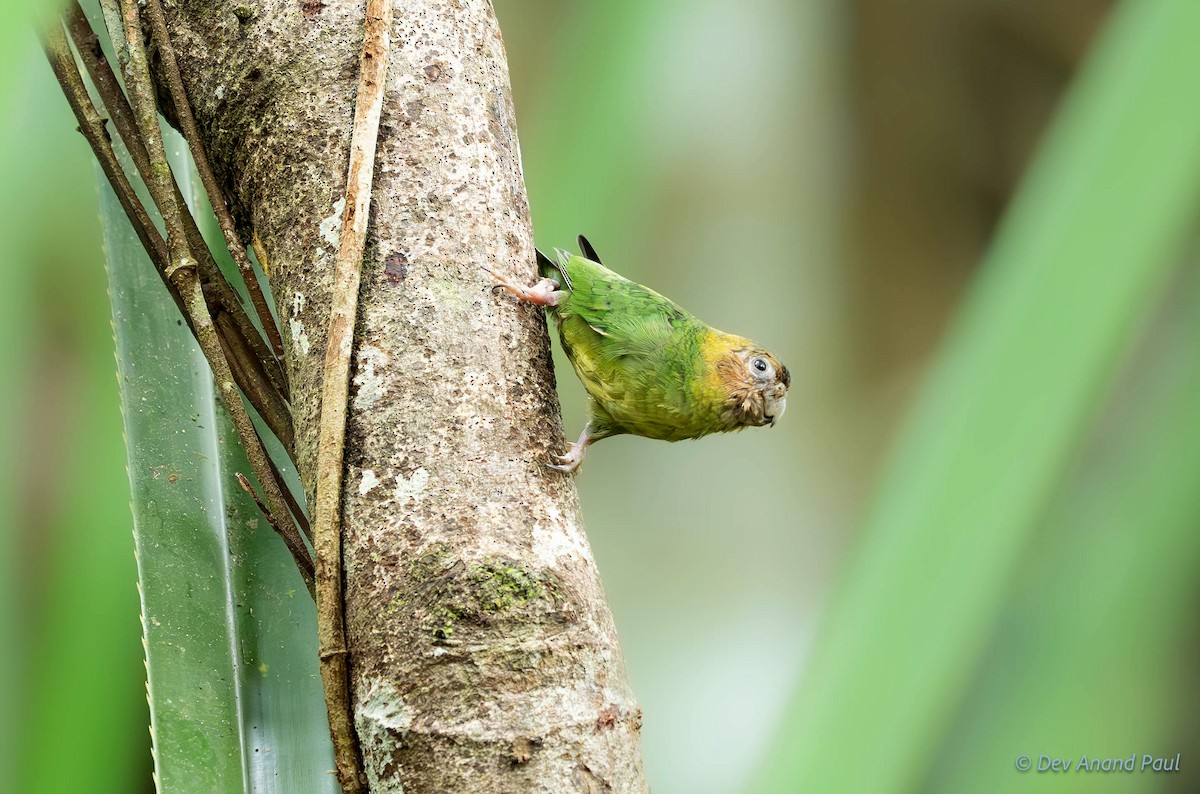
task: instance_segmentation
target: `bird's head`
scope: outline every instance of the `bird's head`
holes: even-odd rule
[[[726,395],[723,408],[723,419],[733,427],[772,425],[782,416],[786,407],[786,398],[790,383],[790,372],[771,353],[744,339],[731,337],[732,342],[716,361],[716,373]]]

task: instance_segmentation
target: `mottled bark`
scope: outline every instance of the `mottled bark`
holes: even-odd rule
[[[542,465],[563,442],[544,319],[539,311],[493,295],[480,263],[523,280],[534,276],[532,240],[502,42],[487,0],[415,0],[397,3],[354,348],[343,509],[346,615],[355,719],[372,790],[416,792],[643,791],[638,743],[640,715],[627,686],[616,636],[582,526],[573,483]],[[185,83],[244,236],[258,235],[271,261],[270,281],[284,328],[299,469],[311,500],[314,484],[321,379],[362,32],[362,2],[197,1],[165,4]]]

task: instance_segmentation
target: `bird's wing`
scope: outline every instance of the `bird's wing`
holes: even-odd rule
[[[568,298],[556,308],[563,344],[588,392],[613,414],[648,416],[682,412],[692,392],[691,384],[701,364],[700,345],[706,326],[668,299],[583,257],[573,257],[566,263],[574,286]]]
[[[563,316],[575,315],[598,337],[595,342],[606,359],[629,357],[657,360],[670,351],[680,333],[691,330],[699,321],[667,298],[643,286],[622,277],[594,261],[573,256],[567,264],[573,286],[570,296],[560,311]]]

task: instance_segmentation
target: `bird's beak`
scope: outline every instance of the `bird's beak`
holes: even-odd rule
[[[766,401],[764,415],[768,418],[768,422],[772,427],[783,414],[786,408],[786,396],[781,398],[767,397]]]

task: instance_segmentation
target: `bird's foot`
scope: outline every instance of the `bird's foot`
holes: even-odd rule
[[[546,464],[548,468],[570,474],[576,473],[582,464],[587,444],[578,442],[571,446],[564,455],[560,455],[552,454],[551,457],[560,463],[557,464]]]
[[[559,284],[550,278],[543,278],[530,287],[514,283],[489,268],[482,267],[498,281],[492,290],[506,290],[522,300],[536,305],[553,307],[558,305],[567,293],[559,289]]]

